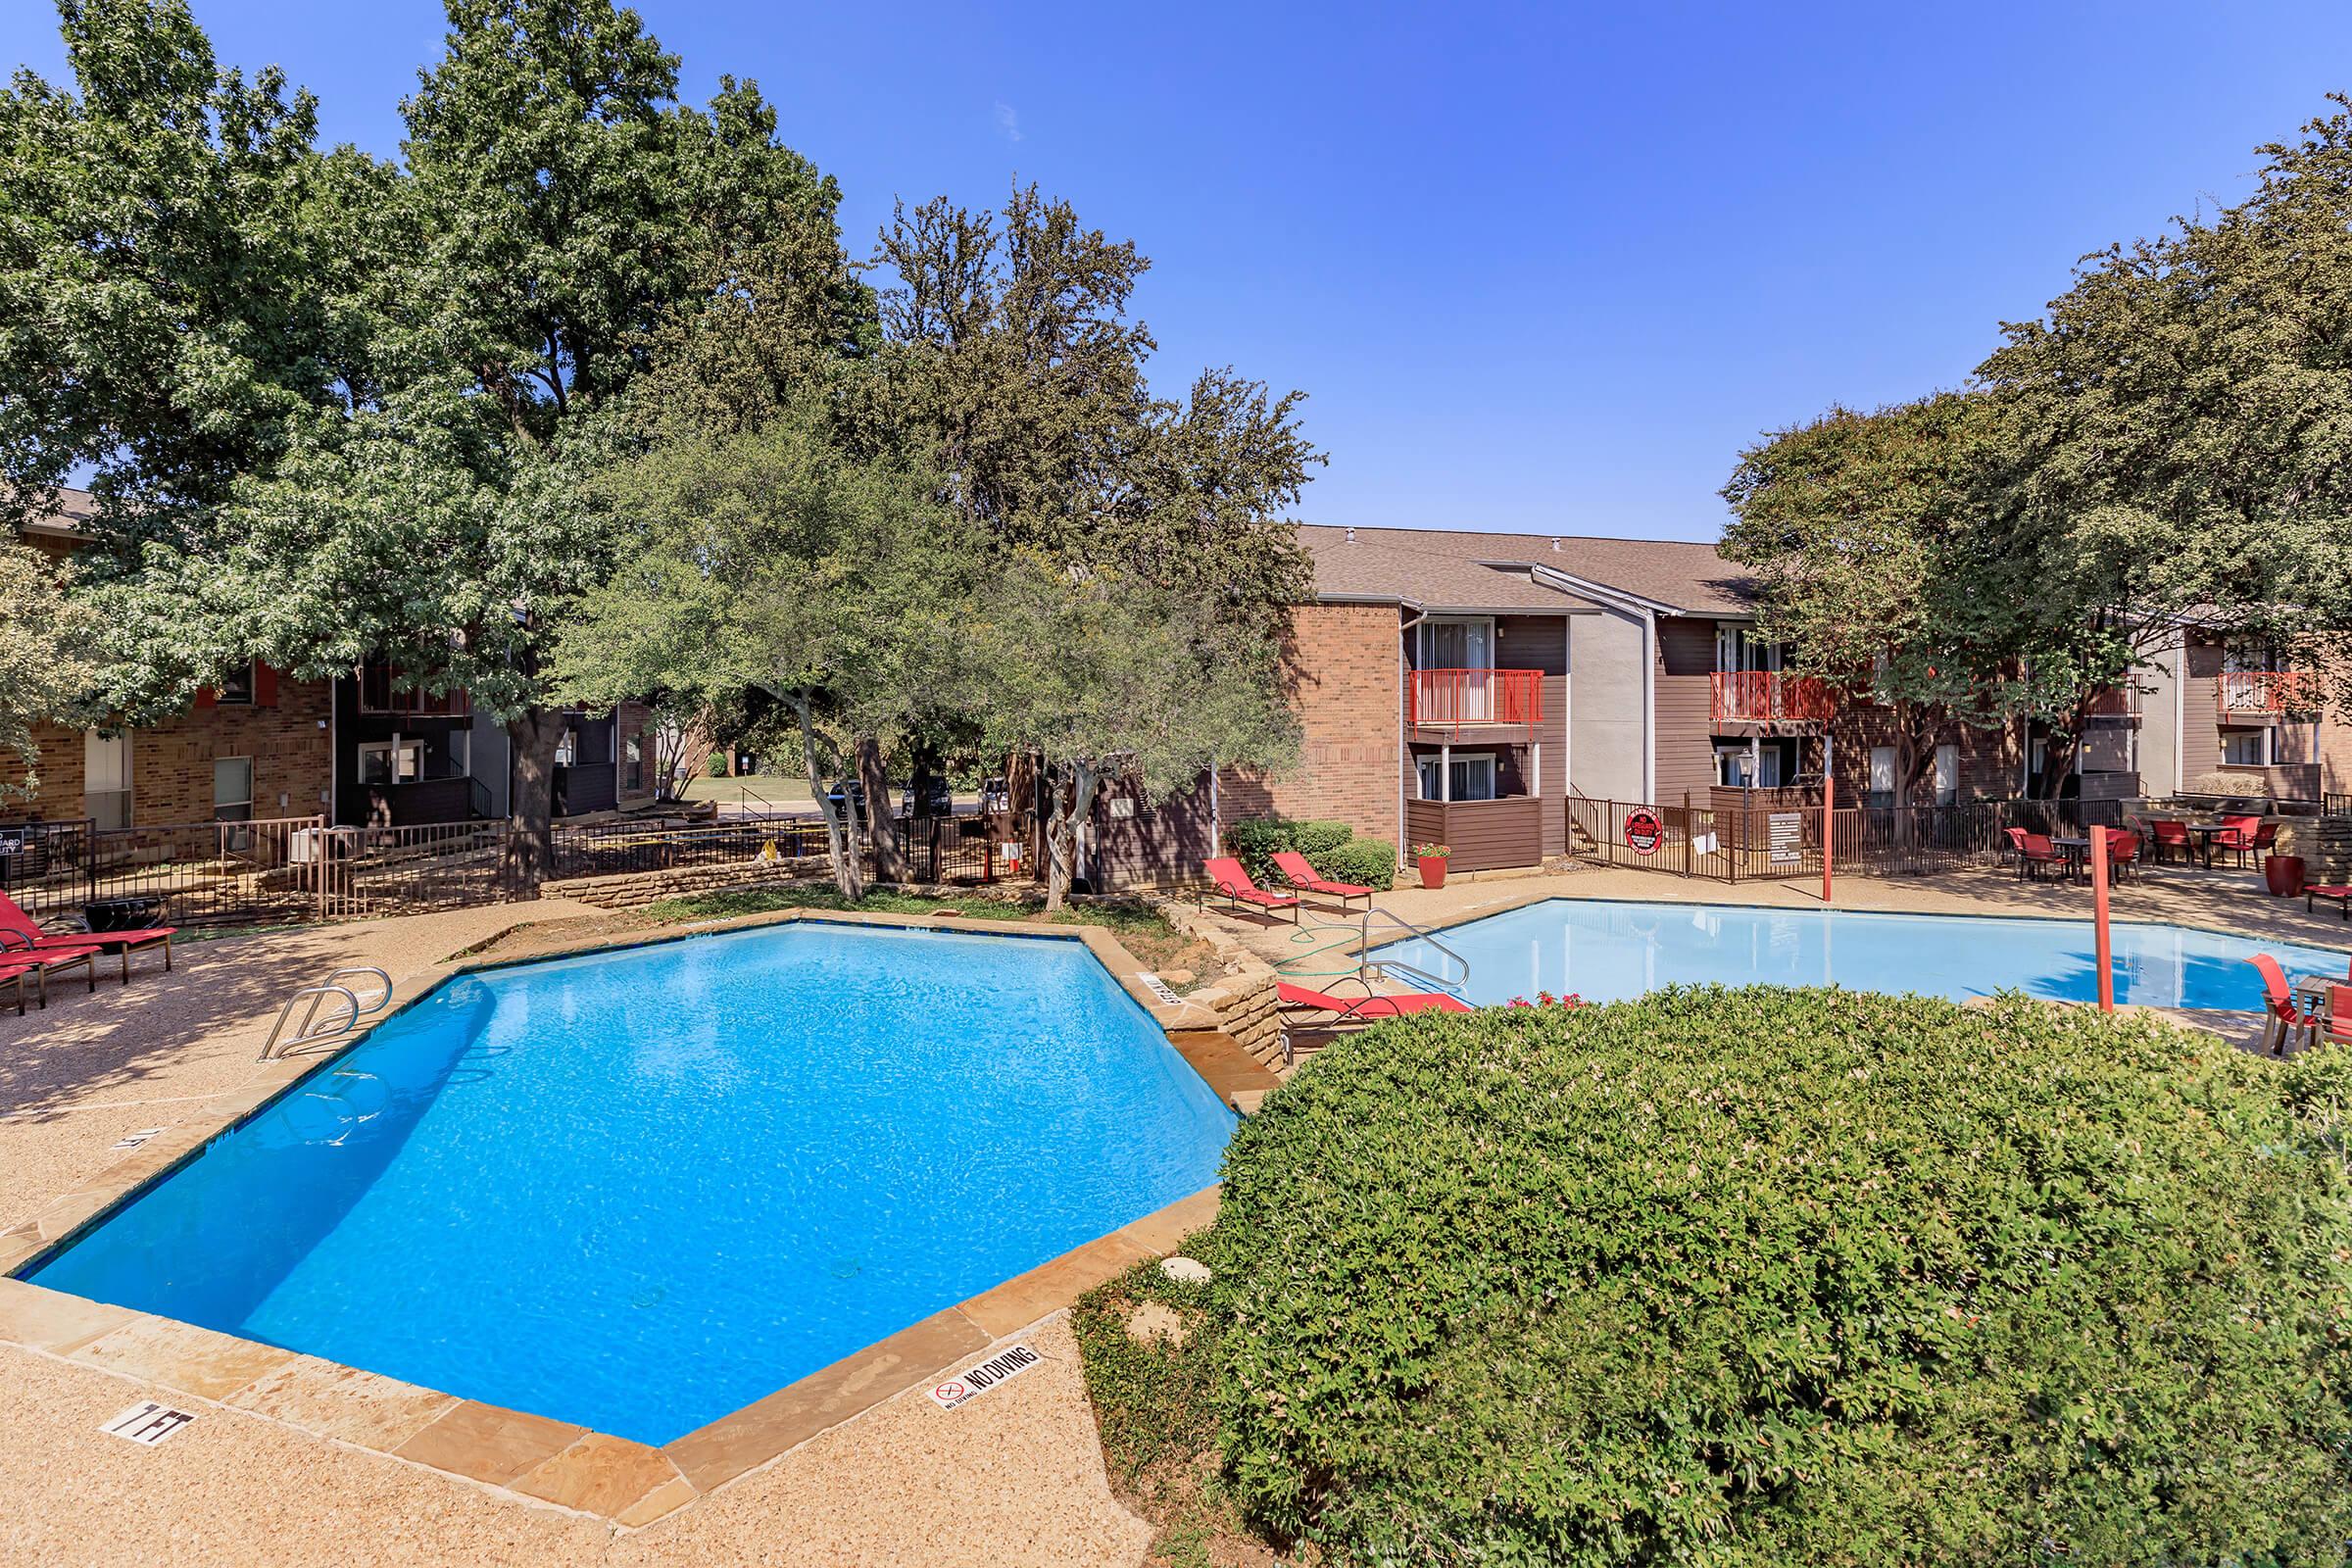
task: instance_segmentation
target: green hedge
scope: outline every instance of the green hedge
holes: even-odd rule
[[[1220,1421],[1232,1485],[1261,1527],[1319,1541],[1334,1561],[1498,1563],[2340,1562],[2352,1526],[2352,1214],[2344,1157],[2352,1051],[2314,1053],[2283,1067],[2163,1025],[2004,999],[1982,1010],[1914,998],[1762,988],[1680,990],[1607,1007],[1497,1009],[1389,1022],[1333,1045],[1234,1136],[1219,1221]]]
[[[1278,818],[1245,819],[1226,825],[1224,836],[1227,853],[1239,858],[1258,885],[1279,889],[1287,883],[1273,862],[1274,854],[1295,850],[1327,878],[1367,884],[1385,890],[1394,885],[1395,848],[1379,840],[1355,840],[1348,824],[1336,820],[1312,819],[1296,821]]]
[[[1396,848],[1387,841],[1375,839],[1353,839],[1319,856],[1310,856],[1310,860],[1327,879],[1366,885],[1382,890],[1393,888],[1396,870]]]

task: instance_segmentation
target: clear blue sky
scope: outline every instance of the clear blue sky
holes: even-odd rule
[[[2257,143],[2285,137],[2352,79],[2352,7],[2337,4],[2045,4],[1518,8],[1231,5],[763,4],[754,0],[646,0],[639,9],[703,98],[721,72],[757,78],[781,108],[783,137],[842,181],[852,253],[863,253],[895,195],[989,203],[1030,178],[1155,259],[1138,305],[1161,342],[1154,383],[1174,392],[1206,363],[1308,391],[1307,430],[1332,456],[1300,510],[1312,521],[1711,538],[1723,519],[1716,494],[1741,443],[1838,401],[1867,406],[1959,383],[1996,341],[1997,321],[2037,314],[2080,254],[2246,191]],[[279,0],[195,0],[224,62],[278,65],[320,96],[326,137],[393,153],[398,105],[443,31],[438,0],[296,7]],[[0,6],[0,58],[62,75],[63,52],[41,0]]]

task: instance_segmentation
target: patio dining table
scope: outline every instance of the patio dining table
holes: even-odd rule
[[[2209,870],[2213,863],[2214,840],[2217,835],[2233,830],[2228,823],[2187,823],[2184,830],[2198,839],[2204,866]]]
[[[2071,880],[2083,874],[2090,846],[2088,835],[2057,835],[2049,839],[2053,848],[2061,853],[2065,860],[2064,873]]]

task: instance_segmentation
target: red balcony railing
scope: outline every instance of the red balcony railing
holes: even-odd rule
[[[1793,675],[1776,671],[1718,671],[1711,676],[1711,710],[1714,723],[1789,721],[1826,722],[1833,717],[1834,707],[1827,683],[1818,677]]]
[[[1407,693],[1408,722],[1417,727],[1446,727],[1457,730],[1469,726],[1492,725],[1535,726],[1543,720],[1543,672],[1531,669],[1457,669],[1413,670]]]
[[[2309,670],[2279,670],[2276,671],[2225,671],[2218,678],[2218,704],[2220,714],[2270,715],[2316,710],[2320,707],[2317,683]]]

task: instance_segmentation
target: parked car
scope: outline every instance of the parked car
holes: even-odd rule
[[[906,816],[946,817],[954,815],[955,806],[952,788],[944,778],[933,777],[907,786],[902,793],[901,813]]]
[[[998,812],[1009,810],[1010,803],[1008,782],[1004,777],[997,776],[984,779],[980,794],[980,810]]]
[[[865,791],[861,779],[837,779],[828,790],[828,800],[836,816],[842,816],[847,808],[845,802],[854,802],[860,822],[867,819]]]

